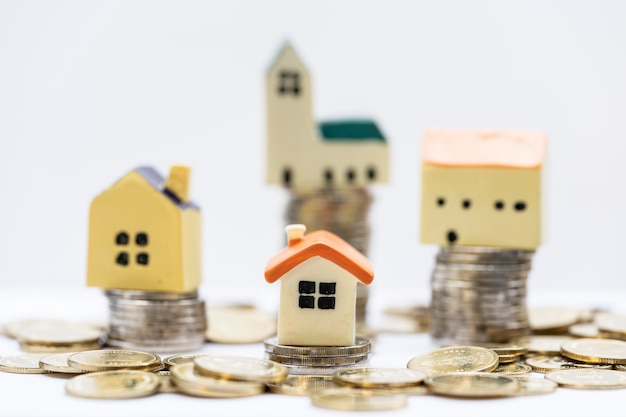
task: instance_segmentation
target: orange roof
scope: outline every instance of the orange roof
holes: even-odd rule
[[[514,131],[466,130],[431,130],[424,134],[422,146],[422,160],[424,164],[454,167],[493,167],[530,169],[539,168],[545,159],[547,144],[547,136],[540,132]]]
[[[344,240],[329,232],[320,230],[306,235],[301,239],[291,243],[268,262],[265,271],[265,278],[267,282],[272,283],[278,280],[292,269],[308,259],[317,256],[327,259],[347,271],[364,284],[371,284],[374,276],[371,264],[367,258]]]

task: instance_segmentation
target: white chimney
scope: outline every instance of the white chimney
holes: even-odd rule
[[[284,227],[287,234],[288,244],[290,246],[297,243],[303,239],[306,230],[306,226],[302,224],[291,224]]]

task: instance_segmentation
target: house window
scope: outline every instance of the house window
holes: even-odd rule
[[[115,258],[115,264],[122,266],[128,266],[131,262],[133,258],[137,265],[147,266],[149,263],[149,255],[143,248],[143,251],[133,255],[125,248],[125,250],[118,252]],[[119,246],[127,246],[132,245],[129,234],[124,231],[120,231],[115,236],[115,243]],[[134,241],[135,245],[142,248],[148,245],[149,240],[147,232],[136,232]]]
[[[279,84],[278,91],[280,95],[289,94],[293,94],[294,96],[298,96],[300,92],[300,80],[299,73],[295,71],[281,71],[279,75]]]
[[[323,282],[319,283],[318,291],[316,291],[316,282],[312,281],[300,281],[298,286],[299,294],[299,307],[302,308],[314,309],[316,304],[316,295],[320,295],[317,298],[317,308],[324,310],[335,309],[335,305],[336,283],[332,282]]]
[[[122,231],[123,232],[119,232],[116,236],[115,241],[117,245],[127,245],[129,241],[129,237],[127,233]]]

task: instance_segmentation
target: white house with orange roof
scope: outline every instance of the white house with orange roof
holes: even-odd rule
[[[286,229],[288,237],[288,246],[270,260],[265,268],[265,278],[268,283],[281,282],[277,340],[279,344],[301,346],[352,346],[355,342],[356,285],[358,281],[368,286],[372,281],[374,276],[371,265],[367,258],[342,239],[327,231],[318,231],[305,235],[305,225],[288,225]]]
[[[536,249],[541,243],[541,214],[542,210],[541,187],[542,170],[547,150],[547,136],[540,132],[519,131],[455,130],[428,130],[424,135],[422,145],[421,237],[423,243],[487,246],[527,249]]]
[[[329,121],[316,123],[313,114],[311,78],[307,69],[290,44],[285,44],[282,48],[266,74],[267,147],[266,174],[267,182],[293,188],[306,187],[311,188],[331,186],[336,187],[362,187],[375,182],[386,182],[388,177],[388,146],[385,138],[375,122],[370,119],[356,119]]]

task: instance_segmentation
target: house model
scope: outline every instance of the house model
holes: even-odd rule
[[[289,245],[269,261],[265,270],[266,281],[272,283],[281,279],[280,300],[278,319],[277,340],[279,344],[302,346],[352,346],[355,342],[355,317],[356,287],[357,281],[367,285],[373,281],[373,272],[369,261],[359,252],[342,239],[327,231],[316,231],[305,236],[305,225],[290,225],[286,227]]]
[[[173,166],[167,180],[151,167],[140,167],[130,172],[94,199],[90,207],[87,285],[110,289],[129,289],[151,291],[186,292],[197,289],[201,279],[200,256],[200,209],[188,199],[189,181],[189,167]]]
[[[304,187],[314,188],[331,186],[338,187],[362,187],[374,182],[386,182],[388,175],[388,148],[385,138],[375,123],[367,119],[333,121],[318,123],[314,121],[312,102],[312,85],[309,73],[291,45],[285,44],[266,74],[267,120],[267,182],[295,188]]]
[[[534,249],[541,244],[541,184],[542,168],[546,154],[547,138],[544,133],[535,132],[464,130],[435,130],[426,132],[423,138],[422,157],[421,238],[423,243],[489,246],[528,249]]]

